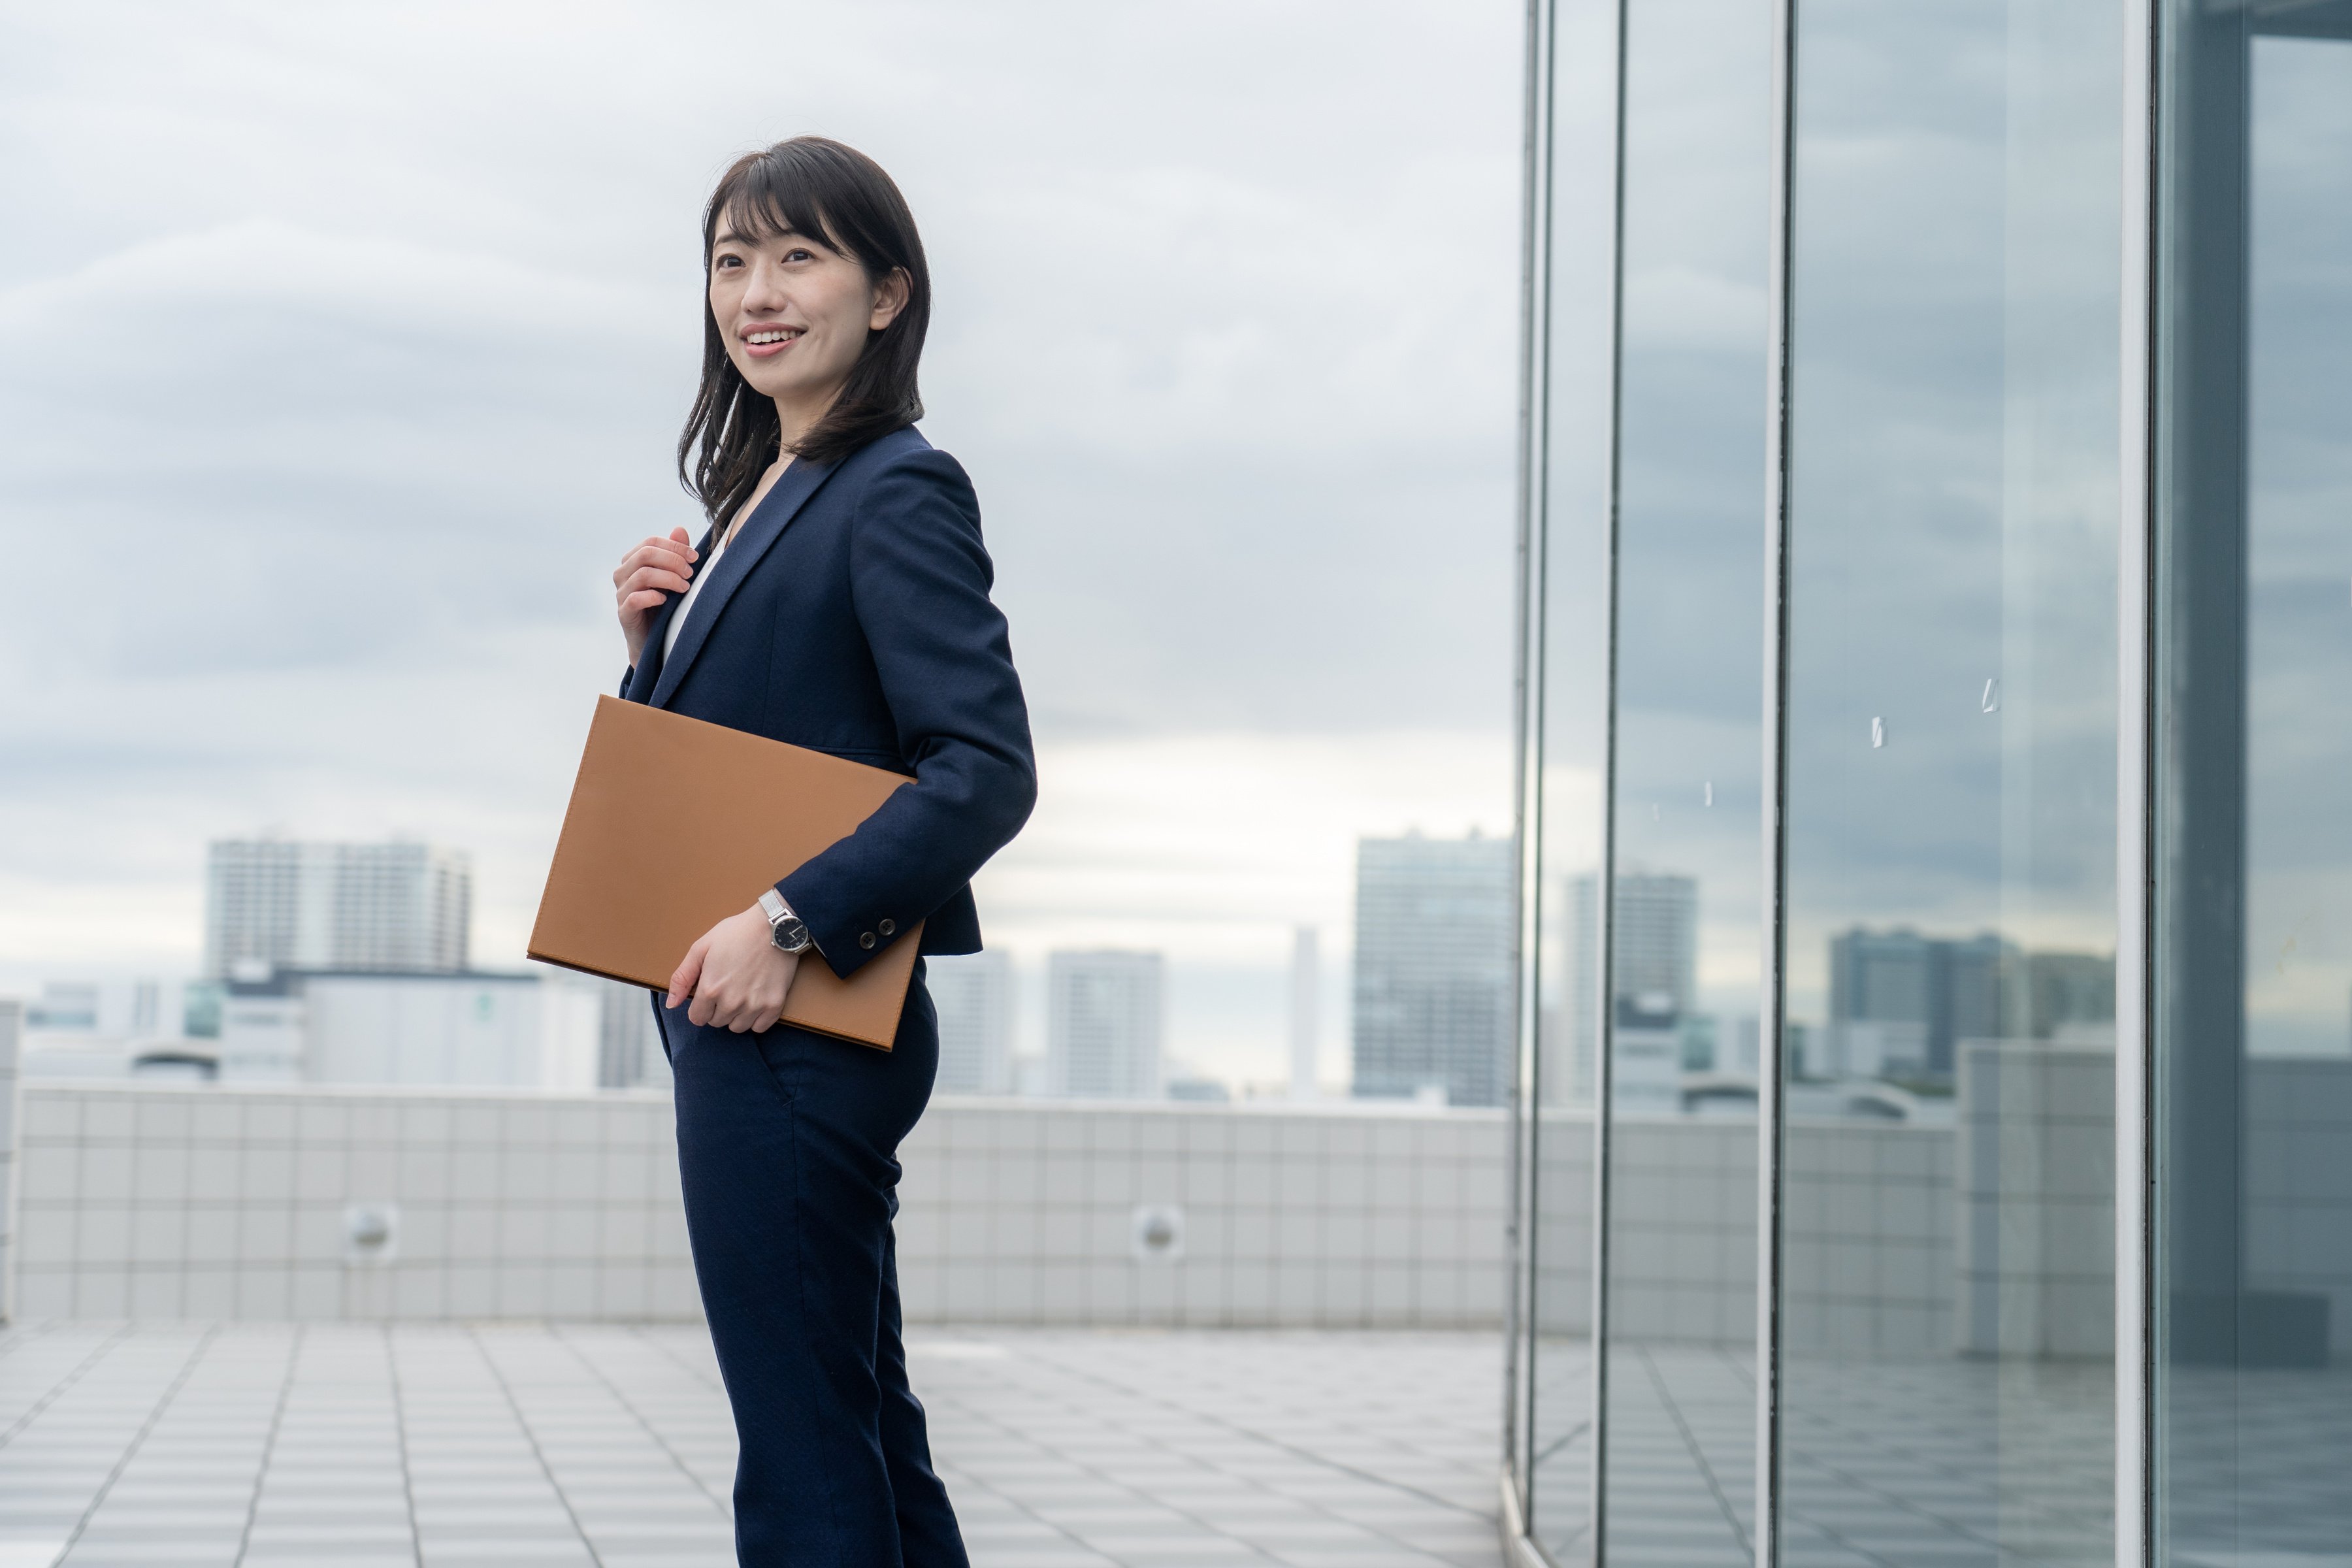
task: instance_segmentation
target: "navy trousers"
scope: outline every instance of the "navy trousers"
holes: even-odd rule
[[[661,1013],[671,1063],[685,1207],[698,1281],[740,1443],[734,1498],[738,1562],[751,1568],[969,1568],[957,1521],[929,1456],[924,1414],[907,1380],[891,1223],[897,1208],[898,1146],[925,1108],[938,1066],[937,1020],[918,965],[894,1050],[887,1053],[782,1026],[758,1036],[693,1026],[682,1008]]]

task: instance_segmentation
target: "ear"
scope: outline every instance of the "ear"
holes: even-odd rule
[[[906,307],[911,293],[911,279],[904,268],[895,268],[877,287],[872,309],[869,317],[869,330],[878,331],[887,329]]]

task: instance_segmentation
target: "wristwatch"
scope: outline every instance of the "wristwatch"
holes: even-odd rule
[[[781,951],[791,953],[801,953],[813,946],[813,939],[806,924],[791,908],[775,889],[770,888],[760,896],[757,905],[770,922],[772,944]]]

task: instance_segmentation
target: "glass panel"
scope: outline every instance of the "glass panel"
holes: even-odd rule
[[[2105,1563],[2112,1561],[2116,595],[2121,166],[2120,8],[2032,0],[1809,0],[1797,14],[1793,189],[1781,1328],[1780,1558],[1785,1563]]]
[[[1600,871],[1606,735],[1612,340],[1614,266],[1616,7],[1612,0],[1559,0],[1555,18],[1549,332],[1543,350],[1550,397],[1540,499],[1545,522],[1537,650],[1541,679],[1539,771],[1532,825],[1538,847],[1528,893],[1538,901],[1538,940],[1532,949],[1537,1037],[1529,1510],[1531,1532],[1561,1565],[1592,1561],[1593,1394],[1591,1375],[1594,1179],[1591,1103],[1600,1007],[1596,977],[1601,935],[1591,908],[1575,908],[1570,889]]]
[[[1755,1460],[1757,998],[1759,994],[1760,680],[1771,125],[1771,8],[1744,0],[1643,0],[1627,19],[1622,331],[1617,547],[1616,708],[1608,1209],[1606,1415],[1601,1428],[1604,1561],[1712,1567],[1749,1562]],[[1573,885],[1572,907],[1592,906],[1591,879]]]
[[[2157,1558],[2167,1564],[2319,1565],[2352,1558],[2352,3],[2235,5],[2168,5],[2159,265],[2155,1006],[2157,1068]]]

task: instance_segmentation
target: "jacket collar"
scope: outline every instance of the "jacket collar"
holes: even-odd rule
[[[709,569],[710,575],[697,598],[697,609],[682,630],[675,648],[659,663],[646,701],[657,709],[668,703],[704,646],[734,592],[836,466],[795,459],[737,531],[736,535]],[[677,612],[674,600],[649,637],[648,647],[658,647],[655,639],[666,634],[667,619]]]
[[[667,594],[649,626],[645,643],[622,695],[625,700],[642,703],[646,702],[664,666],[667,628],[686,597],[682,592]],[[698,557],[708,561],[716,534],[715,528],[708,529],[695,546]]]

